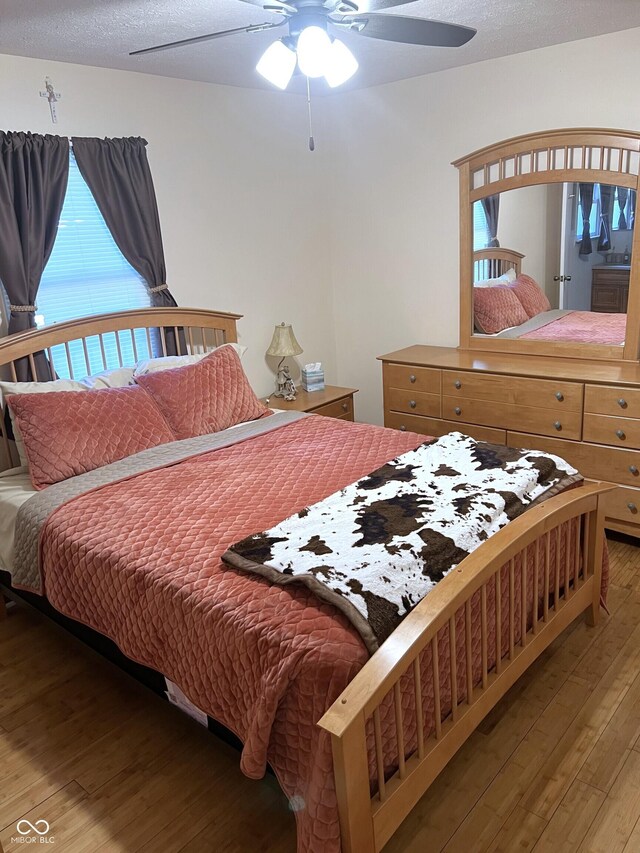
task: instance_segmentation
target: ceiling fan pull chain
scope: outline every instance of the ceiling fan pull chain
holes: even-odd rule
[[[310,79],[307,75],[306,79],[307,91],[307,104],[308,108],[309,128],[309,150],[313,152],[315,149],[315,143],[313,134],[312,117],[311,96],[310,83]]]

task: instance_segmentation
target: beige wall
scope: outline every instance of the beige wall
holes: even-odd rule
[[[547,289],[546,275],[547,239],[547,185],[537,185],[528,187],[521,187],[501,194],[499,215],[498,238],[502,247],[513,249],[524,254],[521,270],[535,279],[543,289]]]
[[[241,337],[250,347],[246,363],[251,381],[259,392],[270,391],[272,373],[263,358],[274,322],[291,321],[305,352],[298,362],[324,360],[328,380],[361,388],[356,402],[358,419],[382,422],[380,367],[375,355],[416,342],[455,346],[458,338],[458,181],[450,161],[486,144],[520,133],[563,126],[603,126],[640,128],[640,105],[636,90],[640,72],[639,29],[472,65],[354,93],[335,94],[316,103],[316,153],[307,151],[304,102],[298,96],[210,85],[57,63],[0,56],[0,127],[83,135],[145,135],[160,206],[170,285],[180,303],[242,312]],[[47,104],[37,96],[47,73],[63,96],[55,129],[49,121]],[[596,69],[585,91],[583,68]]]
[[[458,179],[451,161],[480,147],[517,134],[564,126],[604,126],[640,129],[640,102],[637,96],[637,81],[640,75],[640,30],[636,29],[495,60],[330,98],[331,138],[335,149],[333,177],[334,230],[332,258],[339,382],[359,386],[358,417],[380,423],[382,415],[380,367],[376,355],[414,343],[456,346],[458,338]]]
[[[159,203],[170,286],[179,304],[233,311],[246,315],[239,325],[241,340],[250,347],[244,361],[250,378],[259,394],[271,391],[273,372],[264,360],[275,322],[290,321],[305,352],[297,361],[324,361],[329,376],[335,376],[332,295],[324,268],[327,251],[324,182],[327,152],[321,146],[312,156],[307,148],[306,103],[298,96],[203,84],[138,74],[0,55],[0,128],[96,136],[140,135],[146,138]],[[58,105],[58,125],[51,124],[47,102],[38,96],[48,74],[63,97]],[[317,138],[327,135],[318,121]]]

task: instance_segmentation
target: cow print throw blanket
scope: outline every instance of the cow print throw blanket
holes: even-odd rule
[[[267,530],[236,543],[222,557],[228,565],[263,576],[275,584],[304,583],[320,598],[337,606],[359,631],[372,654],[425,595],[480,544],[532,505],[583,479],[561,458],[539,452],[492,445],[455,432],[399,456],[362,479]]]

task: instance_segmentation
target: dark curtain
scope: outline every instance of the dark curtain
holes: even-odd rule
[[[618,228],[621,230],[627,230],[629,226],[628,225],[625,212],[629,194],[628,188],[624,187],[617,187],[617,199],[620,212],[619,223]]]
[[[488,227],[490,238],[486,248],[500,247],[500,244],[497,238],[498,228],[499,208],[500,198],[498,193],[481,199],[481,204],[484,211]]]
[[[597,247],[597,251],[609,251],[611,248],[611,229],[614,193],[614,187],[606,184],[600,184],[601,212],[601,221],[599,237]]]
[[[67,138],[50,135],[0,131],[0,278],[10,301],[10,309],[8,333],[15,333],[35,327],[36,299],[41,277],[54,245],[67,186],[69,166],[69,144]],[[53,378],[51,367],[43,352],[35,354],[36,378],[42,381]],[[24,358],[15,363],[18,381],[27,381],[33,378],[28,360]]]
[[[146,151],[147,141],[141,138],[99,139],[74,137],[72,141],[77,165],[92,193],[117,246],[127,260],[146,282],[153,307],[173,307],[177,305],[166,283],[166,269],[157,203]],[[167,353],[172,355],[178,352],[174,331],[170,328],[165,330]],[[183,339],[180,351],[186,352]]]
[[[590,232],[590,217],[593,203],[594,185],[591,183],[579,183],[579,201],[583,224],[581,241],[579,251],[579,256],[586,256],[591,254],[593,250]]]

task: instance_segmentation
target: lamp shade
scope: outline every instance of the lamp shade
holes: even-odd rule
[[[283,323],[275,326],[272,340],[266,354],[270,356],[282,357],[300,355],[303,351],[295,337],[291,324]]]

